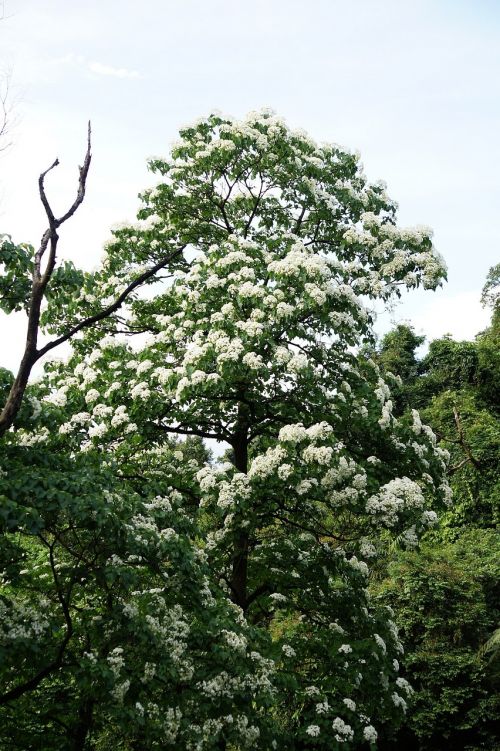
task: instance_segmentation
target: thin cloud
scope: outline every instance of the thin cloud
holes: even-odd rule
[[[51,65],[60,66],[74,66],[82,68],[100,76],[105,76],[123,79],[136,80],[144,78],[138,71],[129,69],[125,67],[118,67],[107,65],[97,61],[89,61],[84,56],[73,53],[69,53],[61,57],[50,60]]]
[[[97,62],[91,62],[86,65],[90,71],[98,75],[109,76],[124,79],[139,79],[142,77],[139,72],[122,67],[118,68]]]

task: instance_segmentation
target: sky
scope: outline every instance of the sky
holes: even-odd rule
[[[471,338],[488,323],[489,315],[478,302],[488,269],[500,261],[500,95],[500,2],[493,0],[261,0],[88,0],[84,3],[65,0],[0,0],[0,71],[10,74],[14,121],[10,148],[0,154],[0,232],[10,233],[16,241],[37,244],[46,224],[37,191],[37,176],[58,157],[62,164],[47,178],[47,191],[56,210],[62,211],[73,201],[78,167],[84,158],[87,121],[92,120],[93,157],[85,202],[75,217],[60,231],[60,254],[88,270],[98,265],[102,247],[113,224],[134,220],[140,191],[153,182],[145,163],[151,155],[167,155],[180,126],[216,109],[240,118],[252,110],[270,106],[294,127],[304,128],[317,141],[332,141],[360,151],[368,179],[387,181],[389,195],[398,201],[401,225],[423,224],[433,226],[435,245],[447,262],[449,281],[437,292],[412,292],[389,314],[381,315],[376,328],[382,333],[395,321],[410,322],[430,339],[449,333],[456,339]],[[22,348],[24,320],[3,315],[0,319],[0,364],[14,369]]]

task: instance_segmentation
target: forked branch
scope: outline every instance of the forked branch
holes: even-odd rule
[[[45,178],[59,163],[58,158],[40,176],[38,181],[40,198],[48,220],[48,227],[42,237],[40,246],[35,255],[32,277],[32,287],[28,310],[28,323],[24,353],[15,379],[4,406],[0,412],[0,436],[4,434],[12,425],[20,408],[32,368],[37,361],[49,351],[69,340],[80,331],[110,316],[120,308],[134,290],[164,268],[183,252],[184,245],[168,253],[158,262],[135,278],[113,302],[102,310],[69,327],[67,331],[38,349],[38,341],[41,307],[47,287],[55,269],[58,238],[57,229],[73,216],[83,201],[85,196],[87,178],[91,161],[91,126],[89,121],[86,152],[82,167],[80,167],[76,197],[67,211],[59,219],[55,215],[45,192]],[[41,266],[46,257],[45,268]]]

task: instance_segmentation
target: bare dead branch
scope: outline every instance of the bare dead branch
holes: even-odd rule
[[[82,202],[85,194],[86,182],[91,160],[91,131],[89,122],[88,129],[87,148],[83,166],[79,171],[77,195],[69,210],[60,219],[56,219],[45,193],[44,180],[47,174],[60,163],[56,159],[50,167],[41,174],[38,181],[40,197],[48,219],[49,226],[42,236],[40,246],[35,255],[35,261],[32,276],[32,289],[28,312],[28,321],[25,348],[17,374],[4,406],[0,414],[0,437],[11,426],[20,408],[32,368],[40,356],[37,350],[41,307],[45,292],[55,267],[58,238],[57,228],[73,215],[78,207]],[[48,247],[50,247],[47,263],[43,274],[41,268],[41,264]]]
[[[10,128],[11,122],[11,118],[12,104],[10,92],[10,83],[11,77],[9,72],[2,72],[2,81],[0,85],[0,152],[5,151],[11,144],[9,140],[4,140]]]
[[[91,160],[91,124],[89,120],[88,124],[87,141],[87,149],[84,161],[83,166],[79,168],[79,174],[78,189],[76,198],[69,210],[57,221],[57,226],[59,226],[72,216],[83,201],[85,196],[86,182]]]
[[[39,186],[39,191],[40,197],[48,218],[50,227],[52,227],[55,222],[55,218],[52,211],[45,193],[44,185],[44,181],[47,174],[52,170],[59,165],[59,160],[60,159],[56,158],[52,165],[46,170],[40,174],[38,182]]]

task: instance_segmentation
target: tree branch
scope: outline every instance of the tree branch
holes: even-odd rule
[[[204,438],[211,438],[219,441],[223,440],[229,443],[228,437],[218,434],[196,429],[185,429],[181,427],[174,427],[166,426],[161,423],[149,423],[154,427],[171,434],[175,434],[191,436],[196,436]]]
[[[100,312],[93,315],[76,324],[64,334],[45,345],[37,351],[37,359],[38,359],[54,348],[73,337],[77,333],[83,329],[88,327],[95,323],[108,317],[118,310],[129,296],[131,292],[141,285],[163,268],[183,252],[185,246],[182,246],[168,255],[163,257],[160,261],[148,270],[144,272],[133,281],[126,288],[114,302]]]
[[[473,455],[470,448],[465,440],[463,428],[461,420],[460,414],[455,404],[453,410],[455,423],[457,428],[459,442],[463,449],[469,461],[476,469],[481,470],[481,464]]]
[[[91,160],[91,130],[89,121],[88,130],[87,147],[83,167],[80,168],[77,195],[69,210],[60,219],[56,219],[46,196],[44,184],[45,176],[60,163],[56,159],[50,167],[41,174],[38,181],[40,197],[48,219],[49,226],[42,236],[41,244],[35,256],[34,267],[32,277],[32,289],[28,312],[28,323],[24,353],[15,379],[5,404],[0,414],[0,436],[4,434],[11,426],[20,408],[32,368],[40,356],[37,350],[41,307],[45,292],[55,267],[57,245],[58,241],[57,228],[71,216],[82,202],[85,194],[86,181]],[[49,256],[45,270],[42,275],[41,263],[50,242]]]
[[[64,598],[60,588],[53,555],[53,545],[48,545],[49,549],[49,557],[58,599],[61,607],[66,625],[66,633],[58,649],[55,659],[46,666],[29,680],[8,691],[0,696],[0,705],[5,704],[18,698],[29,691],[34,689],[49,675],[60,668],[63,663],[63,659],[66,648],[73,634],[73,626],[67,602]]]

